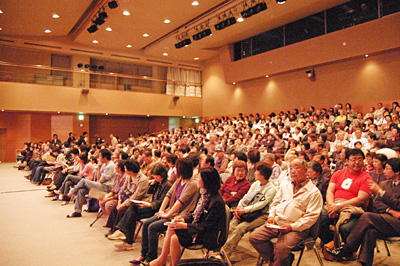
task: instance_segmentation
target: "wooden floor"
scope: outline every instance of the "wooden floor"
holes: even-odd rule
[[[0,266],[15,266],[24,265],[33,266],[54,265],[58,266],[93,265],[97,266],[130,265],[128,261],[137,257],[140,253],[140,235],[132,251],[118,251],[114,248],[113,243],[103,236],[108,230],[102,227],[106,218],[102,218],[92,227],[88,227],[97,214],[84,212],[81,218],[66,219],[66,215],[73,212],[73,204],[65,206],[60,206],[60,202],[54,202],[47,198],[43,198],[46,194],[45,187],[34,186],[23,177],[27,172],[14,169],[12,163],[0,163],[0,208],[1,212],[0,219],[1,230],[0,245]],[[256,264],[257,254],[248,242],[248,235],[245,235],[238,247],[235,257],[242,258],[233,264],[251,266]],[[378,242],[381,252],[375,254],[375,265],[400,265],[400,243],[394,243],[389,245],[392,256],[388,258],[382,242]],[[306,251],[300,265],[319,265],[313,251]],[[324,265],[360,265],[355,261],[339,263],[324,261]],[[201,251],[186,251],[183,257],[201,257]],[[159,248],[161,249],[163,239],[160,239]],[[296,252],[296,263],[300,253]]]

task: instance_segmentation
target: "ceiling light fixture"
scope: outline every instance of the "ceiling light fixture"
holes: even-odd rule
[[[192,6],[198,6],[199,4],[199,2],[197,1],[193,1],[192,4]]]
[[[59,15],[58,14],[54,14],[53,13],[52,18],[59,18]]]
[[[107,26],[106,31],[112,31],[112,28],[108,27]]]
[[[143,33],[143,37],[149,37],[149,34],[145,33],[144,35]]]
[[[99,43],[98,40],[93,40],[92,42],[96,44]]]
[[[4,13],[2,12],[4,11],[0,10],[0,14]]]
[[[47,29],[43,32],[47,33],[51,33],[51,30]]]
[[[168,53],[164,52],[163,55],[164,56],[168,56]]]
[[[276,0],[277,4],[285,4],[286,0]]]
[[[110,9],[114,9],[118,7],[118,5],[117,1],[113,0],[113,1],[108,2],[108,5]]]
[[[239,17],[237,20],[237,22],[243,22],[244,21],[243,17]]]
[[[123,15],[128,16],[130,15],[130,12],[129,11],[125,11],[124,10]]]
[[[166,24],[170,23],[171,21],[169,19],[165,19],[164,22]]]
[[[197,57],[195,58],[193,59],[195,60],[199,60],[199,58]]]
[[[125,47],[129,48],[132,48],[132,45],[128,45]]]

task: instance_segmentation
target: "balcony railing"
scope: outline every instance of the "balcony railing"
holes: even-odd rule
[[[100,89],[140,92],[163,94],[183,96],[201,97],[201,84],[195,83],[175,81],[164,79],[160,79],[151,77],[127,75],[118,73],[108,73],[93,71],[89,69],[72,70],[40,65],[21,65],[0,61],[0,81],[9,82],[63,86]]]

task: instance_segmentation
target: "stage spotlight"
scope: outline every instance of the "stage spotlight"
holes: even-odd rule
[[[87,30],[90,34],[91,34],[97,31],[98,29],[97,25],[94,24],[90,26]]]
[[[97,70],[97,65],[91,65],[90,68],[90,70],[95,71]]]
[[[286,1],[287,0],[276,0],[277,4],[284,4]]]
[[[78,68],[82,68],[83,66],[82,62],[81,64],[80,62],[77,66]]]
[[[211,30],[210,29],[206,29],[198,33],[193,35],[192,37],[194,41],[196,41],[208,36],[212,34]]]
[[[176,49],[179,49],[186,46],[187,45],[191,44],[191,40],[192,39],[189,38],[185,39],[175,44]]]
[[[98,16],[99,18],[104,19],[108,17],[107,13],[104,11],[100,12],[99,11]]]
[[[89,64],[85,64],[84,66],[85,68],[89,68],[91,66]]]
[[[113,0],[114,1],[110,1],[108,4],[108,5],[110,9],[114,9],[118,7],[118,5],[117,1]]]
[[[267,5],[264,1],[253,6],[243,10],[241,13],[242,17],[244,18],[248,18],[252,16],[253,15],[258,14],[258,13],[267,9]],[[245,8],[248,6],[246,5],[243,7]]]
[[[229,17],[231,18],[227,18],[227,19],[220,22],[214,25],[215,29],[217,30],[221,30],[232,25],[236,23],[236,21],[235,17]]]
[[[100,70],[104,70],[104,66],[99,66],[98,69]]]
[[[105,20],[99,17],[98,17],[92,22],[97,25],[101,25],[106,22],[105,21]]]

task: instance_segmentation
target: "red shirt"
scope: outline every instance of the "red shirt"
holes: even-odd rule
[[[227,205],[231,207],[237,205],[240,199],[247,193],[250,188],[251,184],[246,178],[242,180],[238,181],[237,182],[235,176],[230,176],[225,182],[222,186],[219,192]]]
[[[348,200],[357,197],[359,190],[363,191],[369,194],[372,194],[372,192],[369,188],[368,183],[369,185],[369,180],[373,181],[372,180],[371,176],[367,173],[363,171],[359,173],[355,174],[351,173],[348,168],[340,170],[334,173],[329,183],[335,183],[336,185],[335,189],[334,198],[336,199],[340,198]]]

